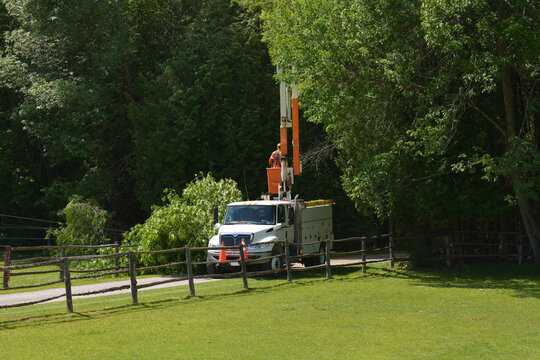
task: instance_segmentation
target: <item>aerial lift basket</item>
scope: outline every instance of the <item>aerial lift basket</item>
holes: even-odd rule
[[[281,168],[267,168],[267,173],[268,193],[273,194],[278,194],[279,192],[279,187],[281,184]]]

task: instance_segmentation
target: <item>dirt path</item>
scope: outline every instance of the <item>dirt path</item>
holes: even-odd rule
[[[53,297],[57,296],[61,296],[49,302],[66,301],[65,295],[65,288],[57,288],[52,289],[0,295],[0,305],[7,305],[31,302]],[[86,285],[72,286],[73,299],[112,295],[126,293],[130,293],[130,289],[117,290],[105,293],[94,294],[90,295],[78,296],[78,294],[103,290],[109,288],[113,288],[130,285],[130,280],[116,281]],[[178,281],[146,287],[137,291],[142,291],[168,287],[188,285],[188,280],[183,279]],[[170,280],[176,276],[160,276],[156,277],[137,279],[137,285],[142,285],[165,280]],[[217,279],[195,279],[194,283],[200,283],[219,280]]]
[[[61,301],[65,301],[64,288],[51,289],[0,295],[0,306],[31,302],[53,297],[61,296],[49,302]],[[105,293],[79,296],[77,294],[103,290],[109,288],[130,285],[130,280],[116,281],[86,285],[72,286],[73,299],[88,297],[104,296],[125,293],[129,293],[130,289],[117,290]],[[178,281],[147,287],[137,290],[142,291],[177,286],[188,286],[188,280],[180,279]],[[356,256],[331,259],[331,265],[343,265],[361,261],[361,255]],[[157,276],[159,277],[143,278],[137,279],[137,285],[143,285],[160,281],[173,279],[176,276]],[[388,257],[385,253],[382,255],[370,255],[366,256],[367,260],[380,260]],[[201,283],[221,280],[219,279],[195,279],[194,283]],[[395,257],[402,258],[408,257],[408,254],[396,253]],[[303,266],[296,263],[294,267]]]

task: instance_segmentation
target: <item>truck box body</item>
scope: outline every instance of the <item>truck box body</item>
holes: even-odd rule
[[[318,205],[311,205],[307,203],[305,208],[302,209],[301,214],[302,221],[301,232],[301,241],[295,242],[301,246],[302,254],[311,254],[319,252],[321,246],[324,246],[320,243],[328,239],[333,240],[334,238],[333,234],[332,209],[331,203],[327,203]],[[315,244],[311,244],[314,242],[318,242]]]

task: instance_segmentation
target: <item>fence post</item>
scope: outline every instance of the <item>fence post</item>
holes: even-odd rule
[[[186,261],[189,287],[191,296],[195,296],[195,291],[193,277],[193,272],[191,256],[191,251],[189,245],[185,245]]]
[[[247,277],[246,264],[244,256],[244,246],[241,242],[239,245],[239,255],[241,267],[243,282],[243,286],[246,290],[250,289],[248,287]]]
[[[59,279],[60,281],[64,281],[64,276],[63,263],[61,263],[60,268]],[[62,245],[61,252],[61,258],[65,258],[66,256],[66,246],[64,245]]]
[[[116,256],[114,261],[115,263],[115,271],[118,271],[119,269],[119,261],[118,256]],[[119,243],[117,240],[115,243],[115,254],[118,255],[119,253]],[[118,277],[118,273],[116,273],[115,272],[114,277]]]
[[[365,240],[361,240],[362,258],[362,272],[365,273],[366,273],[366,242]]]
[[[11,262],[11,249],[10,245],[6,245],[4,264],[5,267],[10,266]],[[3,272],[3,287],[4,289],[8,289],[9,285],[10,274],[10,270],[7,270]]]
[[[447,236],[449,235],[445,236],[445,244],[446,250],[445,254],[446,258],[446,265],[447,267],[451,267],[452,263],[451,254],[451,244],[449,236]]]
[[[63,261],[64,280],[65,288],[66,300],[67,304],[67,308],[68,312],[73,313],[73,308],[71,283],[69,265],[69,258],[65,257],[64,256]]]
[[[326,268],[326,274],[328,279],[331,279],[332,277],[331,271],[330,256],[330,242],[331,240],[327,238],[325,241],[325,248]]]
[[[289,243],[287,237],[285,239],[285,255],[287,274],[287,278],[288,282],[292,282],[292,271],[291,267]]]
[[[129,263],[131,286],[132,301],[134,304],[138,304],[137,286],[136,275],[135,257],[133,251],[130,251],[128,257],[129,255]]]
[[[393,239],[391,235],[389,235],[389,248],[390,264],[391,268],[394,268],[394,259],[395,261],[394,254],[394,243]]]

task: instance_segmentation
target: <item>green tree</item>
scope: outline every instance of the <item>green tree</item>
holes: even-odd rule
[[[496,134],[495,142],[503,145],[494,151],[486,148],[481,149],[482,161],[488,173],[493,170],[504,177],[512,185],[523,223],[536,257],[536,261],[540,263],[540,210],[537,205],[540,200],[539,176],[540,172],[540,106],[540,92],[538,88],[540,69],[538,58],[540,51],[540,19],[538,15],[538,7],[533,1],[525,0],[511,1],[505,0],[491,1],[485,0],[463,1],[432,0],[425,1],[422,10],[423,27],[427,43],[443,61],[442,65],[450,71],[449,80],[459,86],[455,96],[465,110],[476,112],[476,119],[485,121]]]
[[[232,177],[243,184],[243,191],[253,198],[265,189],[265,161],[278,140],[277,89],[272,76],[274,69],[270,62],[266,47],[261,43],[260,24],[257,13],[246,11],[230,1],[206,0],[101,0],[78,2],[67,0],[2,0],[0,10],[1,49],[0,56],[0,128],[7,131],[0,136],[2,149],[0,179],[4,191],[3,206],[17,213],[17,204],[25,204],[29,212],[39,206],[54,217],[73,193],[96,199],[120,222],[133,224],[145,216],[141,206],[147,211],[160,200],[163,188],[181,188],[198,172],[212,170],[216,175]]]
[[[248,197],[258,196],[264,191],[266,182],[265,166],[267,158],[278,139],[277,88],[272,78],[273,70],[265,46],[260,42],[259,23],[256,14],[244,11],[238,6],[227,1],[210,0],[202,2],[197,15],[178,38],[175,52],[158,66],[159,71],[154,75],[141,75],[136,84],[141,102],[130,107],[130,117],[133,121],[133,162],[132,175],[136,180],[137,197],[148,208],[160,198],[163,188],[176,188],[184,186],[192,175],[200,171],[210,171],[219,177],[231,177],[241,184]]]
[[[125,17],[130,30],[133,35],[133,46],[136,52],[130,60],[130,68],[134,70],[136,74],[155,74],[163,62],[174,56],[180,41],[189,25],[194,22],[204,1],[199,0],[127,0],[125,6]]]
[[[130,50],[130,35],[123,19],[123,1],[38,1],[32,0],[16,1],[4,0],[2,2],[17,25],[4,33],[5,46],[0,57],[0,83],[15,95],[15,103],[10,107],[9,118],[21,127],[29,141],[39,147],[40,155],[36,161],[47,169],[43,172],[46,179],[41,185],[41,202],[50,209],[62,208],[70,195],[76,193],[97,198],[113,210],[116,204],[124,204],[121,189],[125,189],[124,158],[129,150],[128,145],[127,118],[123,103],[125,86],[127,82],[125,70],[126,58]]]
[[[169,191],[166,196],[166,204],[162,206],[154,206],[151,215],[145,223],[134,226],[124,237],[133,244],[140,244],[138,250],[147,251],[178,248],[188,245],[193,247],[204,246],[214,234],[213,219],[213,207],[217,206],[221,208],[220,214],[224,214],[224,205],[230,202],[242,200],[242,196],[235,182],[230,179],[224,179],[217,181],[209,174],[201,176],[187,185],[180,196],[173,191]],[[179,253],[157,255],[143,255],[141,261],[144,266],[158,265],[178,261]],[[193,261],[205,261],[206,253],[198,252],[193,255]],[[175,271],[178,269],[168,269],[168,271]]]
[[[524,199],[518,183],[534,184],[538,152],[537,136],[538,63],[538,17],[530,1],[436,1],[296,0],[265,3],[249,1],[263,7],[264,33],[273,62],[290,70],[282,78],[300,85],[302,102],[311,121],[322,122],[339,152],[338,163],[343,171],[343,186],[358,208],[367,212],[373,211],[381,218],[393,217],[406,224],[443,226],[448,220],[459,218],[487,218],[506,206],[503,198],[514,188],[531,243],[538,259],[537,215],[529,204],[537,195]],[[509,163],[502,158],[513,151],[510,140],[514,134],[528,144],[516,152],[522,161],[520,169],[528,168],[526,176],[499,167]],[[484,181],[489,172],[511,173],[507,180],[491,183]]]
[[[21,100],[21,96],[10,86],[10,82],[5,82],[3,77],[0,81],[0,189],[0,211],[5,214],[11,213],[30,216],[43,215],[44,207],[37,204],[35,194],[39,193],[45,177],[46,170],[41,161],[41,154],[39,142],[27,135],[21,123],[14,120],[11,115],[17,105]],[[3,3],[0,3],[0,34],[16,29],[18,25],[14,17],[10,16]],[[6,44],[2,35],[0,41],[0,55],[4,53]],[[13,69],[1,67],[0,75]]]
[[[65,224],[57,229],[51,229],[50,234],[54,236],[58,245],[100,245],[110,242],[105,233],[105,228],[108,218],[107,212],[91,202],[86,201],[82,198],[78,196],[74,196],[66,206],[66,207],[59,212],[60,217],[65,217]]]

